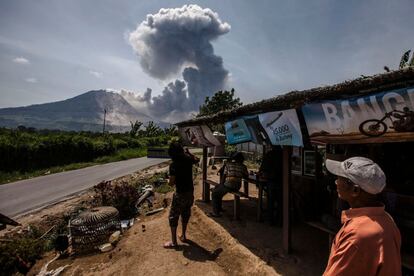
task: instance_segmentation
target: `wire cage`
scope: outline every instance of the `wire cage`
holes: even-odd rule
[[[69,222],[69,227],[72,249],[75,254],[86,253],[98,250],[98,246],[102,244],[107,243],[109,238],[112,233],[118,230],[121,230],[121,226],[119,217],[119,213],[117,209],[113,207],[97,207],[81,213],[74,219]]]

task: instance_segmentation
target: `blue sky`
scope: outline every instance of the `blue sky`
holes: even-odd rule
[[[369,75],[382,72],[384,64],[396,70],[403,51],[414,48],[413,22],[414,4],[413,0],[343,1],[314,0],[266,1],[165,1],[53,0],[22,1],[18,0],[1,0],[0,5],[0,107],[20,106],[66,99],[94,89],[108,88],[129,90],[142,93],[149,87],[153,89],[153,96],[159,94],[170,80],[160,80],[153,78],[143,71],[137,57],[128,41],[128,34],[151,13],[157,13],[160,8],[177,8],[187,4],[196,4],[204,8],[209,8],[218,13],[220,18],[231,25],[231,30],[213,42],[215,53],[223,58],[223,66],[231,73],[227,88],[234,87],[239,97],[246,103],[256,101],[290,91],[331,84],[358,77],[362,74]]]

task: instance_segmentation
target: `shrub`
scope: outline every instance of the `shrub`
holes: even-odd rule
[[[98,196],[98,204],[105,206],[112,206],[116,208],[119,212],[121,219],[128,219],[134,216],[137,212],[135,205],[139,197],[137,189],[130,185],[126,182],[123,182],[117,185],[112,185],[111,181],[104,181],[93,187]]]
[[[22,129],[21,131],[16,130],[0,129],[0,162],[0,171],[7,172],[17,171],[24,172],[55,166],[59,166],[77,162],[86,162],[91,161],[98,157],[111,155],[118,150],[129,148],[141,148],[145,147],[146,143],[136,138],[132,138],[128,135],[124,134],[100,134],[88,132],[39,131],[36,132]]]
[[[0,275],[10,275],[18,271],[21,273],[26,274],[30,268],[35,262],[36,260],[41,258],[42,254],[46,251],[45,241],[38,239],[39,235],[35,229],[31,233],[26,236],[18,238],[8,242],[4,242],[0,243],[0,266],[1,268]]]

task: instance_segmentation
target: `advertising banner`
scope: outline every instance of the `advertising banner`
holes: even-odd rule
[[[249,142],[253,139],[248,128],[243,118],[240,118],[233,121],[227,122],[225,124],[225,129],[227,141],[228,144],[235,144],[240,143]]]
[[[244,116],[225,124],[226,135],[228,144],[234,144],[248,142],[259,144],[290,145],[302,146],[303,145],[299,122],[295,109],[291,109],[287,110],[272,112],[250,116]]]
[[[182,127],[178,129],[178,131],[182,139],[184,144],[188,146],[200,147],[205,146],[209,147],[221,145],[220,141],[215,137],[214,136],[209,127],[205,125],[200,125],[202,126],[196,126]]]
[[[303,112],[307,127],[311,140],[315,142],[334,143],[371,143],[407,141],[414,140],[414,87],[406,88],[388,91],[372,95],[341,100],[335,100],[309,104],[302,107]]]
[[[270,140],[272,145],[282,145],[303,146],[303,142],[302,135],[299,122],[296,111],[295,109],[290,109],[288,110],[278,111],[261,114],[259,115],[259,119]]]

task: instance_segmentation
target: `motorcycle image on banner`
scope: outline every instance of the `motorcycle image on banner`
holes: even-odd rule
[[[302,107],[302,110],[311,140],[315,142],[336,143],[340,143],[351,142],[356,143],[379,142],[390,142],[402,139],[408,141],[414,140],[414,87],[406,88],[388,91],[362,97],[321,102],[309,104]]]

